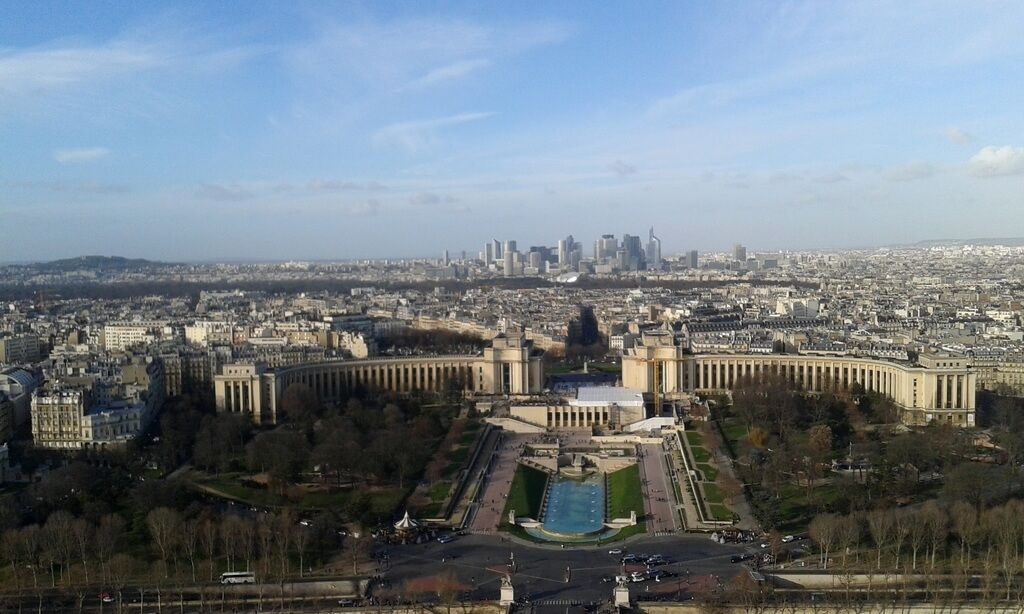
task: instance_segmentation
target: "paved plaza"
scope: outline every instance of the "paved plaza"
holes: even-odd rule
[[[564,449],[581,448],[590,445],[590,434],[584,431],[561,431],[548,434],[519,434],[504,432],[490,462],[490,468],[484,481],[477,508],[468,528],[474,533],[488,534],[496,532],[503,519],[502,515],[519,459],[529,444],[558,440]],[[662,446],[655,444],[641,445],[638,460],[643,487],[648,532],[658,534],[675,532],[681,528],[675,512],[675,501],[667,475],[667,467]]]
[[[647,532],[658,534],[676,531],[679,527],[675,510],[674,494],[668,481],[663,446],[656,444],[646,444],[641,447],[640,459],[640,475],[643,482],[643,491],[645,498],[645,510],[647,514]]]
[[[541,441],[544,435],[525,435],[506,432],[504,433],[491,461],[490,471],[485,479],[477,509],[469,526],[473,533],[492,533],[496,531],[500,523],[510,487],[517,467],[519,457],[527,444]]]

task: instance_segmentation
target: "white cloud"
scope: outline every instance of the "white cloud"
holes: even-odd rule
[[[458,202],[458,199],[450,195],[443,195],[431,192],[421,192],[410,197],[410,203],[414,205],[429,205],[450,204]]]
[[[288,52],[285,59],[294,70],[317,77],[319,82],[355,74],[364,80],[399,85],[424,80],[426,84],[459,77],[488,66],[491,60],[481,59],[481,54],[497,57],[520,53],[539,46],[555,43],[567,38],[571,30],[563,24],[548,22],[530,22],[497,27],[464,19],[409,19],[386,22],[329,23],[321,28],[315,39]]]
[[[107,78],[130,73],[158,66],[169,60],[151,47],[130,42],[115,42],[93,47],[69,47],[11,52],[0,55],[0,96],[32,94],[85,81]]]
[[[93,147],[89,148],[60,149],[54,152],[53,157],[58,163],[65,164],[85,163],[95,161],[107,157],[110,153],[109,149],[102,147]]]
[[[975,138],[973,135],[957,127],[951,127],[946,130],[945,135],[950,142],[959,145],[967,145],[973,142]]]
[[[891,181],[909,181],[931,177],[934,173],[934,168],[929,164],[921,162],[907,164],[891,169],[885,173],[885,178]]]
[[[989,146],[982,149],[971,157],[968,164],[971,174],[978,177],[991,177],[1024,174],[1024,147],[1016,147],[1007,145],[999,147],[995,146]]]
[[[480,58],[474,59],[461,60],[431,70],[421,77],[411,82],[407,87],[412,88],[426,87],[447,81],[459,79],[467,76],[473,73],[491,66],[492,62],[487,59]]]
[[[474,113],[465,113],[439,118],[395,123],[382,128],[373,135],[373,144],[378,147],[399,149],[411,153],[422,151],[434,145],[438,139],[438,132],[442,129],[486,119],[495,114],[488,112],[478,112]]]

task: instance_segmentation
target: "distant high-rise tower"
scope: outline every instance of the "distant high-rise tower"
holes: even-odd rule
[[[649,233],[649,240],[647,246],[647,251],[646,256],[648,267],[653,268],[660,268],[662,259],[661,248],[661,239],[655,236],[653,227],[651,227]]]
[[[493,251],[493,256],[496,261],[502,259],[504,254],[502,247],[502,243],[496,239],[492,239]]]
[[[503,254],[510,252],[517,252],[517,242],[514,240],[506,240],[504,243]]]
[[[574,236],[570,235],[558,242],[558,264],[563,267],[570,264],[571,254],[575,246]]]
[[[620,259],[620,266],[625,269],[630,270],[639,270],[643,267],[643,263],[645,256],[640,237],[627,234],[624,234],[620,251],[625,253],[624,259]]]
[[[694,269],[699,268],[698,254],[698,250],[690,250],[687,255],[687,267]]]
[[[449,253],[449,252],[446,248],[443,253],[443,255],[442,262],[443,266],[447,266],[450,264]]]
[[[733,248],[733,252],[734,260],[738,262],[746,262],[747,258],[747,251],[746,247],[739,243],[735,243]]]
[[[494,263],[495,259],[494,252],[494,244],[491,242],[486,242],[484,246],[483,257],[485,266],[489,266]]]

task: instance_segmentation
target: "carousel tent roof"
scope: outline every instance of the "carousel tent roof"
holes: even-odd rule
[[[415,528],[419,526],[418,522],[410,518],[407,509],[402,519],[395,523],[394,526],[396,529],[400,529],[407,530]]]

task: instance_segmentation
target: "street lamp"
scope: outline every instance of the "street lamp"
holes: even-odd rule
[[[358,545],[358,541],[361,535],[360,531],[352,531],[349,535],[353,538],[352,551],[353,577],[358,574],[357,569]]]

